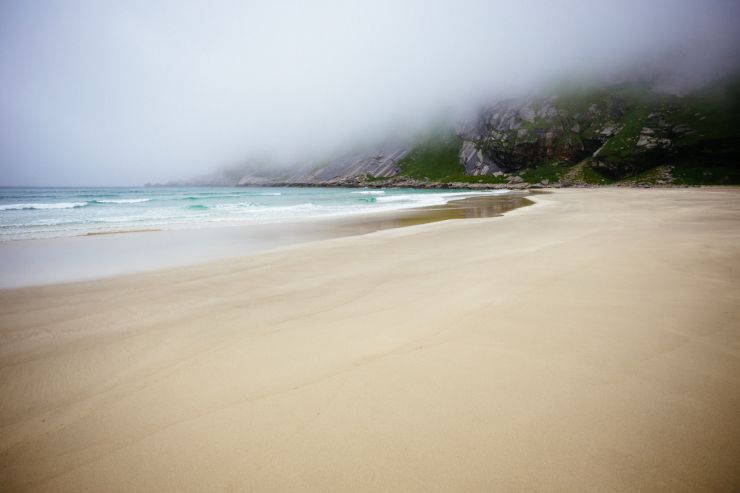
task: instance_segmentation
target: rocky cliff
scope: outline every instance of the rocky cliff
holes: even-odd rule
[[[661,166],[679,170],[677,175],[701,168],[704,176],[737,183],[740,152],[738,146],[738,90],[736,84],[724,83],[685,97],[657,94],[638,84],[626,84],[605,88],[585,88],[545,96],[499,102],[481,111],[477,121],[461,130],[462,139],[461,160],[470,174],[490,175],[499,170],[510,173],[531,170],[547,165],[563,168],[579,163],[609,181],[629,179]],[[477,150],[476,165],[470,166],[466,157]]]

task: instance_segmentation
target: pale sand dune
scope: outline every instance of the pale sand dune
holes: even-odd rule
[[[740,491],[740,190],[696,190],[569,190],[535,198],[538,203],[498,218],[437,223],[312,244],[225,262],[87,283],[0,292],[0,491],[455,491]]]

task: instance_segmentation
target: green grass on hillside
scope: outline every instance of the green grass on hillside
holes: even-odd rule
[[[674,183],[686,185],[736,185],[740,184],[740,168],[736,166],[723,165],[709,166],[703,164],[687,162],[682,162],[674,165],[672,172],[674,179]]]
[[[613,158],[622,159],[629,158],[633,153],[639,139],[640,133],[646,119],[648,112],[645,108],[640,106],[629,112],[622,121],[622,127],[617,134],[607,141],[607,142],[599,152],[597,157],[606,159]]]
[[[402,175],[417,179],[426,179],[436,181],[450,181],[450,177],[464,176],[464,168],[459,161],[459,154],[462,144],[462,139],[453,133],[430,136],[420,140],[412,151],[398,163]]]
[[[506,178],[491,176],[477,176],[465,174],[464,166],[459,161],[459,155],[463,140],[453,132],[438,134],[434,134],[419,140],[411,153],[399,162],[400,175],[410,178],[448,183],[453,182],[498,184],[507,182]]]
[[[521,177],[528,183],[538,183],[544,180],[548,180],[552,183],[561,181],[565,175],[573,166],[568,163],[546,163],[533,168],[527,168],[521,173]]]

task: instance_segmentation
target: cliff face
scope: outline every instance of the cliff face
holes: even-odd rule
[[[637,175],[657,166],[683,164],[692,160],[696,166],[733,166],[738,156],[736,112],[732,109],[734,94],[724,94],[720,98],[716,88],[684,98],[656,94],[638,85],[623,85],[617,87],[572,91],[545,97],[503,101],[483,110],[476,123],[461,132],[467,146],[478,150],[482,160],[494,163],[484,174],[492,174],[495,166],[507,172],[515,172],[547,164],[575,164],[585,161],[590,168],[608,179],[619,180]]]
[[[584,143],[581,137],[591,130],[592,124],[588,121],[591,113],[571,115],[568,111],[557,106],[557,96],[542,100],[528,99],[504,101],[496,104],[482,112],[476,125],[461,132],[466,141],[480,152],[481,160],[486,161],[507,172],[516,171],[538,164],[554,160],[578,161],[587,155],[587,147],[600,146],[600,140]],[[492,174],[490,166],[487,173],[482,170],[479,174]]]

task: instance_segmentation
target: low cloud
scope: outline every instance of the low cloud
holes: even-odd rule
[[[351,143],[411,132],[441,114],[459,114],[496,97],[529,91],[557,80],[616,76],[626,73],[657,69],[680,91],[737,68],[739,5],[736,1],[703,0],[513,2],[453,1],[273,2],[69,2],[11,1],[0,4],[0,159],[3,185],[121,185],[184,178],[263,154],[275,162],[299,162],[306,156],[319,156]]]

